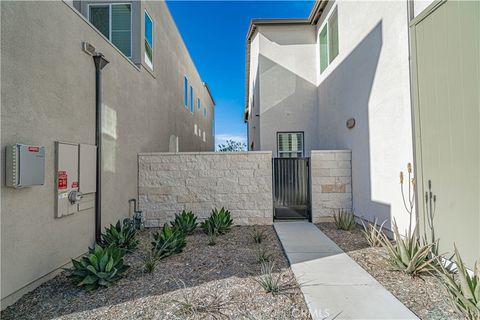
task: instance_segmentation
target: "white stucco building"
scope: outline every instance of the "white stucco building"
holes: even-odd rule
[[[407,228],[409,217],[405,210],[400,192],[399,172],[406,169],[407,163],[415,163],[419,185],[419,208],[423,211],[423,189],[428,180],[432,179],[439,193],[443,191],[443,199],[454,199],[455,204],[444,207],[445,212],[437,217],[438,229],[444,231],[443,237],[448,239],[448,251],[456,240],[464,243],[465,250],[470,250],[471,256],[480,255],[480,240],[473,229],[469,239],[460,240],[460,229],[469,227],[472,223],[454,221],[459,231],[456,237],[447,231],[453,220],[446,211],[456,210],[464,212],[463,204],[467,203],[473,224],[480,228],[479,203],[466,196],[466,190],[479,190],[479,179],[464,177],[463,185],[459,183],[455,193],[448,185],[452,179],[442,176],[445,171],[440,169],[455,166],[457,171],[474,172],[473,176],[478,178],[478,123],[468,126],[476,131],[476,137],[462,136],[455,130],[450,131],[447,139],[423,142],[419,135],[420,129],[433,135],[439,127],[462,127],[461,121],[478,117],[478,91],[469,85],[479,86],[478,43],[478,28],[479,6],[474,2],[440,1],[321,1],[315,3],[307,19],[266,19],[252,20],[247,36],[247,75],[245,120],[248,124],[248,150],[271,150],[275,157],[310,157],[312,150],[329,150],[348,149],[352,151],[352,181],[353,207],[357,216],[372,221],[376,218],[380,221],[387,220],[387,227],[395,219],[403,230]],[[466,90],[464,104],[465,118],[457,123],[446,118],[438,119],[435,128],[429,118],[420,119],[420,110],[438,107],[440,114],[451,114],[454,103],[439,105],[440,101],[448,101],[446,88],[452,88],[452,93]],[[456,166],[438,154],[438,148],[452,151],[446,141],[465,143],[468,138],[473,149],[456,150]],[[439,39],[448,40],[450,35],[461,34],[466,36],[452,38],[461,52],[470,52],[460,58],[448,49],[434,47]],[[445,61],[449,61],[448,75],[435,75],[435,70],[445,70]],[[423,59],[433,51],[439,58],[434,60]],[[426,174],[421,168],[439,168]],[[473,158],[477,161],[476,165],[463,159]],[[460,78],[464,78],[468,86],[460,85]],[[472,237],[476,237],[474,247],[470,245]],[[470,56],[471,52],[476,52],[477,58]],[[414,128],[415,118],[419,127]]]

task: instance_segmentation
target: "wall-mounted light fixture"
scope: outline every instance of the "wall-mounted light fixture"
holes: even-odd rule
[[[351,118],[347,120],[346,122],[346,126],[349,130],[350,129],[354,128],[355,124],[355,119],[353,118]]]

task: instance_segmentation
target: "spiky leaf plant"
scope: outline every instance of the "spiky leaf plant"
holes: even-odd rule
[[[455,311],[462,316],[470,320],[476,320],[480,319],[480,259],[475,262],[473,273],[470,273],[467,269],[455,245],[455,261],[457,268],[455,272],[450,272],[441,262],[436,265],[436,269],[442,281],[442,283],[447,293],[448,299]]]
[[[261,230],[254,228],[252,235],[252,237],[255,243],[258,244],[262,243],[264,238],[265,238],[265,232],[262,230]]]
[[[118,220],[115,226],[111,224],[109,228],[105,228],[105,233],[101,234],[102,242],[102,246],[109,246],[113,245],[118,248],[123,249],[128,251],[132,251],[136,249],[139,242],[136,238],[137,232],[134,225],[131,223],[129,219],[123,219],[123,226]]]
[[[272,254],[267,250],[265,246],[258,244],[257,243],[256,250],[257,263],[262,263],[270,261],[271,259]]]
[[[173,254],[181,252],[186,245],[185,234],[181,231],[177,229],[173,228],[167,224],[164,224],[163,228],[159,231],[157,231],[153,236],[155,241],[151,242],[152,246],[152,253],[155,254],[158,259],[161,259],[169,256]]]
[[[270,293],[274,294],[279,292],[280,290],[280,276],[279,274],[276,278],[273,273],[274,265],[274,263],[272,262],[266,261],[261,263],[261,275],[255,280],[259,283],[266,293]]]
[[[207,244],[210,246],[212,246],[216,245],[217,241],[217,235],[214,233],[212,232],[208,234],[208,240]]]
[[[147,252],[143,258],[143,271],[146,273],[152,273],[155,269],[157,265],[158,259],[158,258],[155,253],[150,251],[151,252]]]
[[[378,225],[377,220],[375,217],[374,223],[369,223],[366,226],[362,220],[363,229],[362,232],[369,245],[372,247],[381,247],[382,245],[382,241],[383,227],[386,222],[386,220],[380,225]]]
[[[382,233],[381,240],[382,244],[386,249],[388,255],[388,259],[394,268],[412,276],[416,276],[424,272],[432,271],[435,258],[429,258],[429,254],[434,244],[421,245],[418,239],[413,232],[405,237],[401,236],[395,221],[393,223],[393,228],[395,239],[395,243],[391,242],[386,235]]]
[[[123,259],[125,251],[114,246],[111,246],[103,248],[97,244],[93,248],[90,248],[88,254],[79,260],[72,259],[73,267],[65,270],[70,274],[68,276],[75,285],[82,287],[89,291],[94,290],[101,286],[108,287],[121,278],[129,266],[123,264]]]
[[[230,212],[222,207],[219,211],[217,208],[213,209],[211,215],[200,225],[206,234],[214,233],[218,235],[219,234],[224,234],[228,232],[233,224],[233,220],[231,218]]]
[[[191,211],[188,212],[184,210],[179,214],[176,214],[175,217],[174,221],[171,222],[171,226],[174,228],[181,230],[184,234],[189,235],[191,235],[197,227],[198,223],[196,222],[197,218]]]
[[[343,230],[349,231],[350,230],[354,227],[355,223],[355,217],[353,211],[344,209],[339,209],[334,215],[334,221],[337,228]]]

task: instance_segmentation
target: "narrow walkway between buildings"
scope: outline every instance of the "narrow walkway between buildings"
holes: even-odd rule
[[[303,293],[313,319],[419,319],[414,314],[354,261],[312,223],[303,222],[275,222],[274,227],[289,261],[292,269]]]

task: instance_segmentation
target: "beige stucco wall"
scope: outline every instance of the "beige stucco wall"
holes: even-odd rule
[[[230,211],[235,224],[271,224],[273,220],[272,177],[272,167],[271,152],[244,152],[224,153],[143,153],[138,155],[139,171],[139,193],[140,209],[144,212],[146,219],[146,226],[153,227],[160,226],[171,220],[175,214],[183,210],[192,211],[202,220],[209,216],[212,209],[224,207]]]
[[[213,114],[213,104],[192,61],[164,2],[142,3],[142,8],[146,7],[155,21],[154,40],[154,71],[148,71],[141,65],[134,64],[124,56],[71,7],[66,2],[5,2],[1,1],[1,86],[1,146],[3,159],[6,145],[20,143],[46,146],[45,185],[17,190],[5,187],[2,180],[1,197],[1,285],[2,309],[27,290],[39,285],[37,281],[85,252],[94,239],[94,210],[88,210],[58,219],[54,218],[54,141],[95,144],[95,71],[92,57],[81,50],[83,40],[89,42],[111,62],[103,71],[103,154],[102,223],[106,225],[128,215],[128,199],[137,197],[137,153],[168,151],[170,135],[178,136],[180,151],[208,151],[214,148],[211,122]],[[203,118],[203,112],[190,113],[183,105],[183,74],[188,74],[197,94],[208,107],[208,118]],[[206,134],[206,143],[193,133],[195,122]],[[2,176],[4,176],[4,164],[2,159]]]
[[[351,150],[312,150],[310,162],[311,166],[312,222],[318,222],[324,217],[333,215],[340,209],[352,210],[352,189],[351,166]]]

